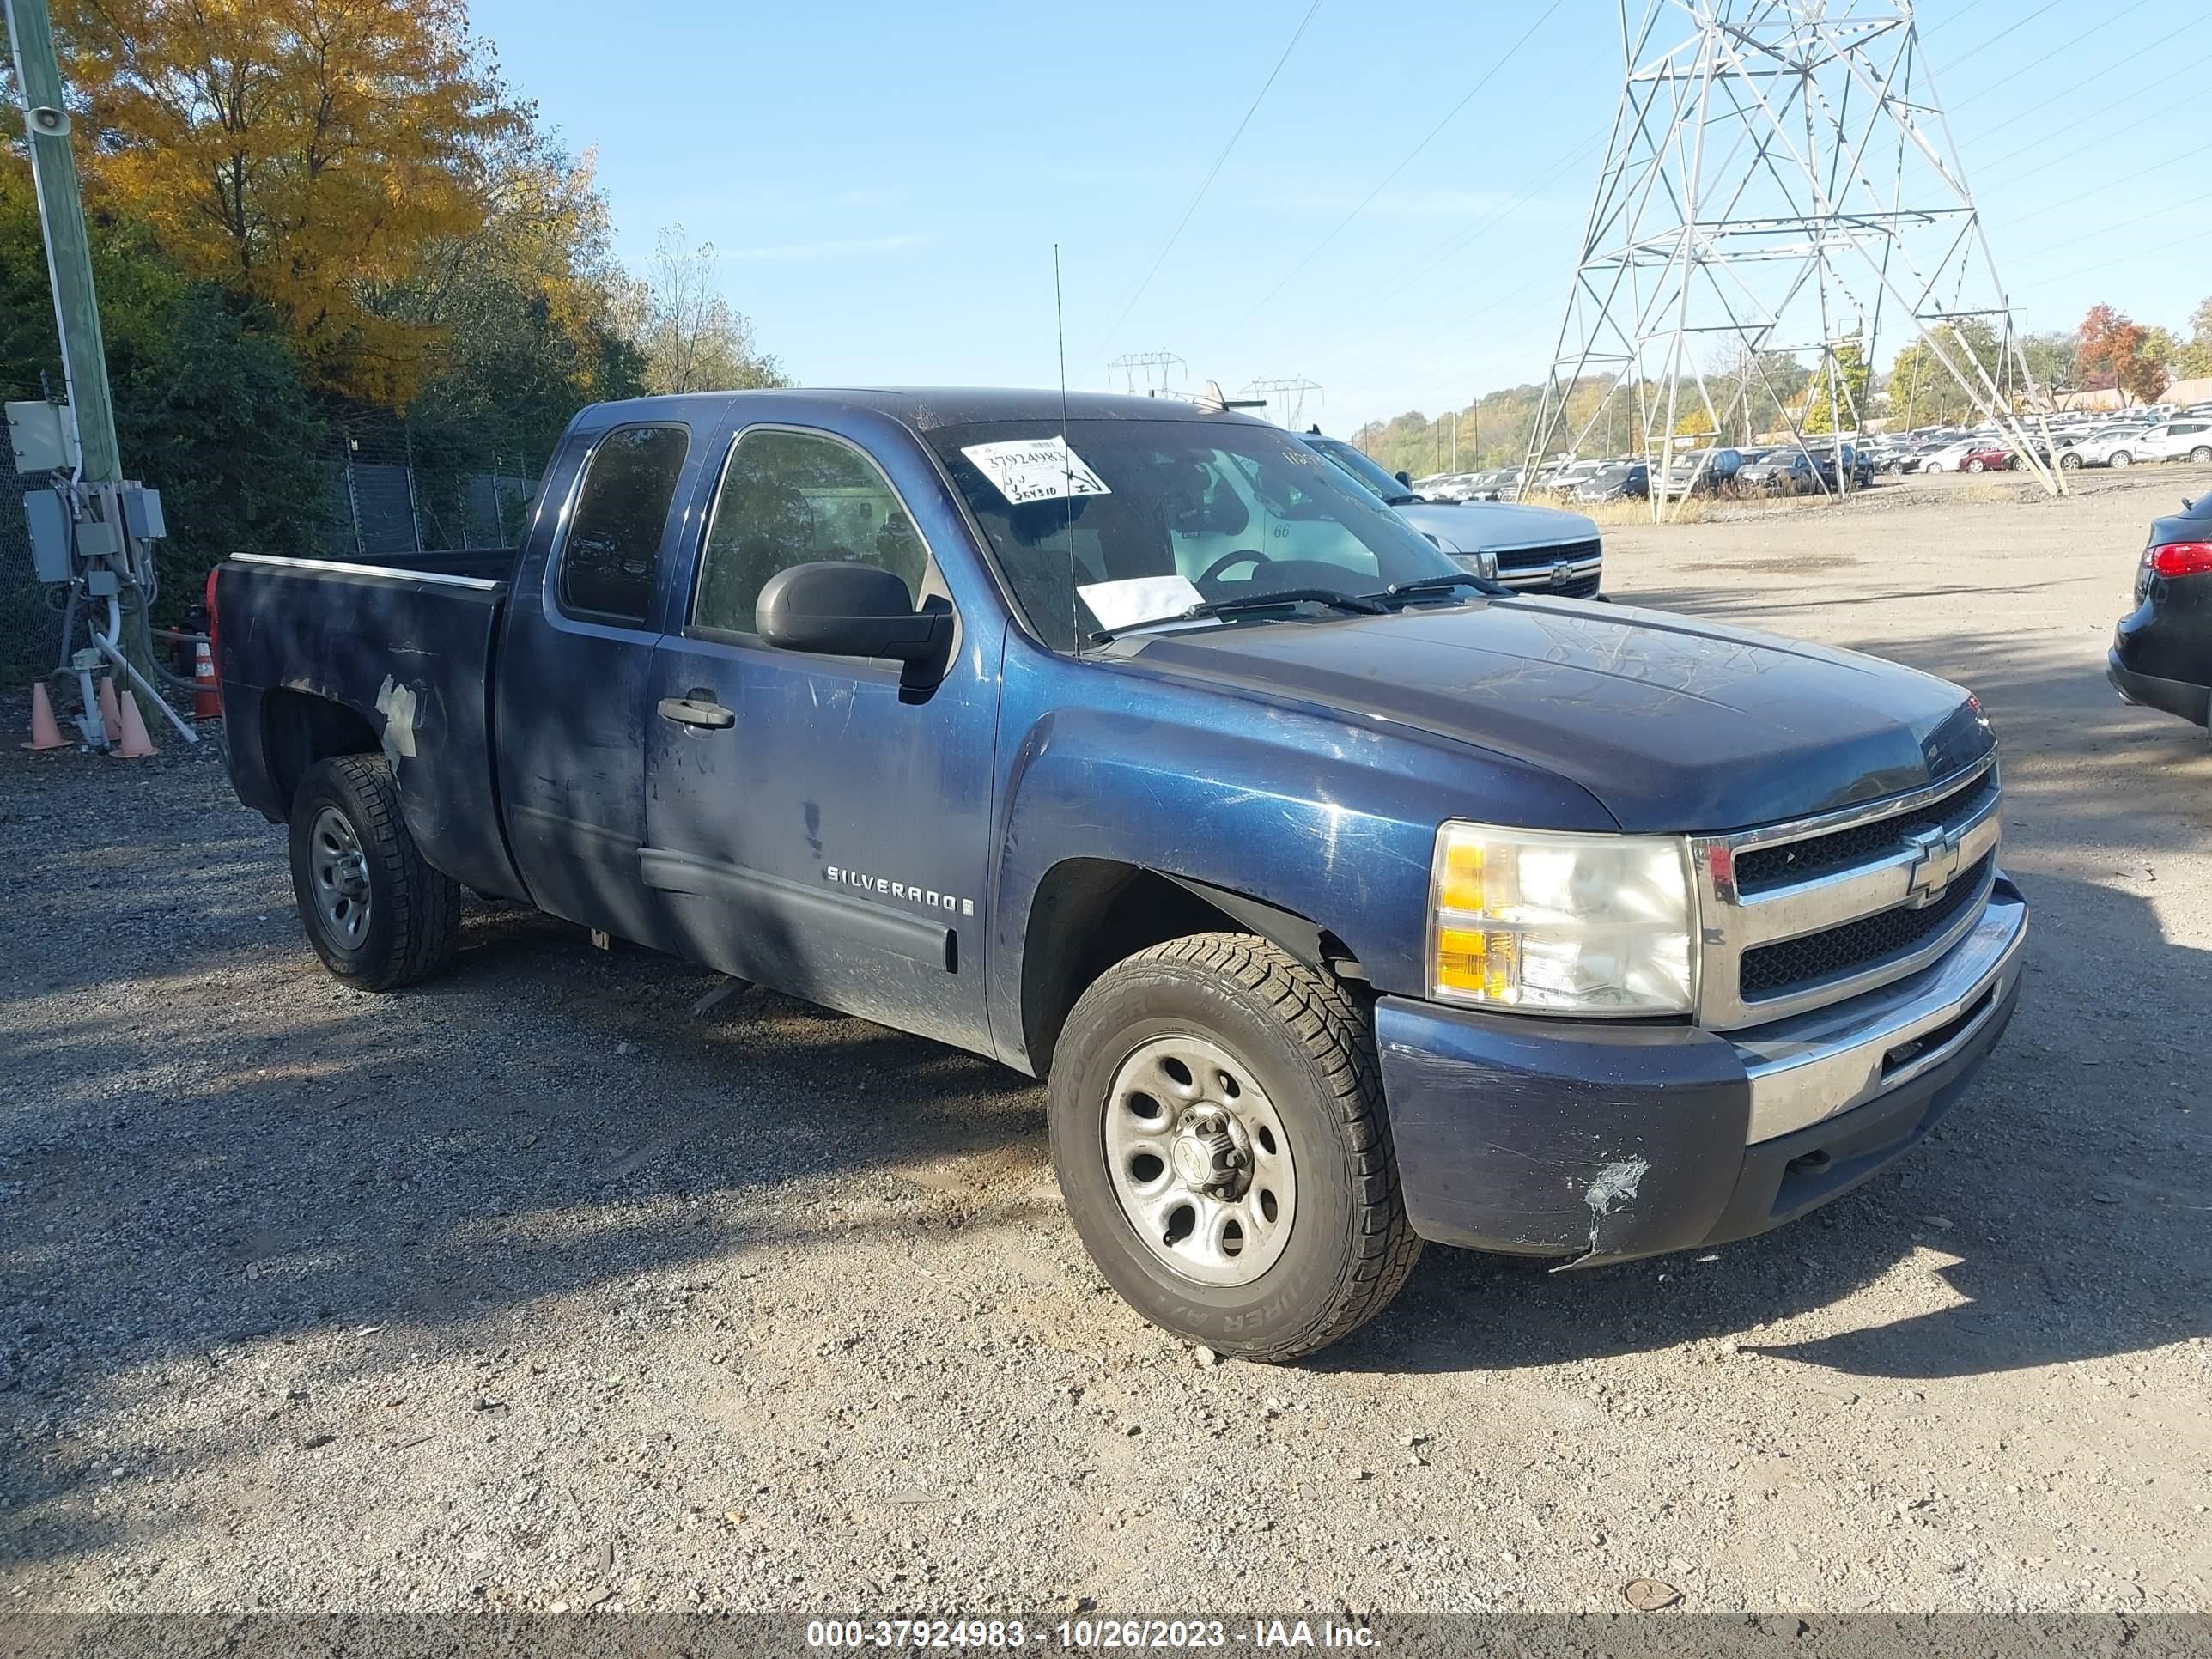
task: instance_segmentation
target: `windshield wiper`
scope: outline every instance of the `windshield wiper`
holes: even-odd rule
[[[1187,618],[1223,617],[1255,610],[1267,609],[1295,603],[1315,603],[1358,614],[1383,614],[1388,607],[1369,596],[1346,594],[1334,590],[1315,587],[1295,587],[1261,594],[1226,599],[1194,605],[1182,614]]]
[[[1311,587],[1297,587],[1199,604],[1178,613],[1127,624],[1119,629],[1097,631],[1090,636],[1094,643],[1104,644],[1123,633],[1190,621],[1225,617],[1254,611],[1277,608],[1297,603],[1315,603],[1349,612],[1367,615],[1386,614],[1389,608],[1372,596],[1346,594],[1334,590]]]
[[[1513,597],[1515,590],[1492,580],[1465,573],[1454,573],[1390,585],[1381,591],[1357,597],[1381,604],[1413,598],[1426,593],[1443,592],[1462,586],[1471,587],[1488,597]]]

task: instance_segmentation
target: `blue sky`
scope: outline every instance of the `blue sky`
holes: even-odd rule
[[[1164,348],[1232,390],[1261,376],[1308,375],[1324,387],[1307,415],[1340,433],[1372,416],[1461,405],[1478,392],[1542,376],[1620,86],[1614,0],[1323,0],[1223,167],[1141,293],[1144,275],[1305,14],[1307,0],[1124,0],[1102,4],[729,4],[476,0],[471,14],[514,85],[574,148],[595,148],[626,260],[641,265],[666,224],[718,246],[723,289],[802,383],[1054,384],[1053,244],[1061,246],[1070,384],[1104,387],[1115,355]],[[1922,38],[2004,279],[2031,329],[2070,326],[2098,300],[2179,330],[2212,287],[2212,227],[2203,205],[2212,135],[2191,112],[2212,68],[2212,6],[2204,0],[1925,0]]]

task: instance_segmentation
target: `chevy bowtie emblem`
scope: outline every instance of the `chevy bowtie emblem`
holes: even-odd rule
[[[1961,848],[1960,834],[1938,829],[1921,832],[1908,838],[1908,844],[1917,855],[1909,871],[1909,891],[1916,908],[1932,902],[1942,896],[1958,872]]]
[[[1571,565],[1565,562],[1555,562],[1552,568],[1549,580],[1551,586],[1565,586],[1573,580],[1573,572]]]

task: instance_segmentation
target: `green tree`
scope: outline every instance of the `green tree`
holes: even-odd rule
[[[233,301],[217,284],[191,279],[162,256],[148,226],[129,219],[99,217],[91,224],[93,262],[125,472],[161,490],[169,535],[156,548],[162,588],[156,620],[173,619],[196,599],[208,568],[234,550],[302,555],[318,551],[327,511],[325,482],[315,456],[322,431],[296,362],[273,318]],[[0,161],[0,380],[9,398],[35,398],[63,383],[39,216],[27,172],[10,157]]]
[[[1974,363],[1993,381],[1999,380],[2003,346],[1992,328],[1981,319],[1970,319],[1960,325],[1940,325],[1941,354],[1919,338],[1900,349],[1893,365],[1887,386],[1887,407],[1891,423],[1900,428],[1962,421],[1976,413],[1978,403],[1954,374],[1952,366],[1971,376]]]
[[[1828,375],[1825,372],[1815,374],[1808,384],[1803,431],[1825,433],[1833,430],[1833,413],[1839,408],[1845,432],[1857,429],[1870,412],[1869,392],[1871,369],[1862,343],[1854,339],[1839,342],[1833,349],[1835,383],[1832,403]]]
[[[2207,297],[2192,312],[2190,321],[2191,332],[2190,340],[2180,348],[2172,364],[2175,374],[2181,378],[2212,377],[2212,297]]]

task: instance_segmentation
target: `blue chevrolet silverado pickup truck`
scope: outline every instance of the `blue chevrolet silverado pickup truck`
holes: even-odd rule
[[[589,407],[559,442],[518,549],[340,563],[236,556],[210,583],[234,781],[242,800],[289,829],[292,874],[307,934],[332,973],[374,989],[419,981],[453,956],[464,890],[501,897],[1048,1078],[1051,1154],[1074,1227],[1108,1280],[1161,1328],[1221,1351],[1279,1361],[1340,1339],[1389,1304],[1426,1241],[1593,1264],[1737,1239],[1798,1217],[1910,1148],[1957,1101],[2014,1012],[2027,910],[1998,865],[2000,780],[1990,726],[1964,690],[1881,661],[1627,607],[1510,592],[1468,572],[1293,436],[1245,416],[1138,398],[1012,392],[856,390],[701,394]]]

